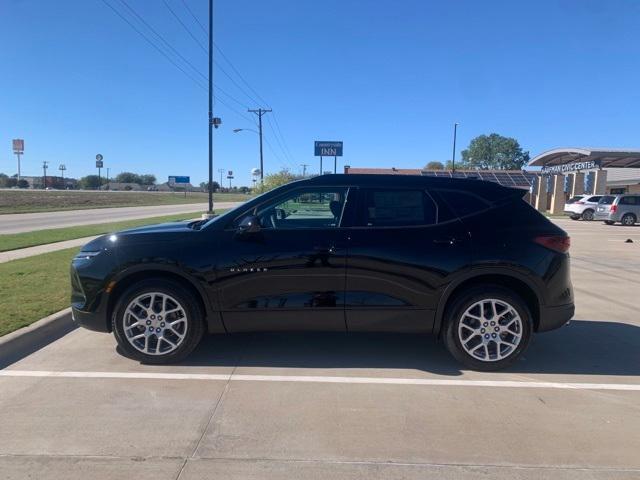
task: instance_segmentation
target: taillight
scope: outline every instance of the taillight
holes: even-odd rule
[[[611,205],[610,210],[611,213],[615,213],[617,210],[617,205]]]
[[[539,236],[534,239],[535,242],[545,247],[560,253],[565,253],[569,250],[570,246],[570,237],[566,236],[552,235],[545,236]]]

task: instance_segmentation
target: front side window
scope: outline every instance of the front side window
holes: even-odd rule
[[[410,226],[431,225],[437,222],[437,206],[424,190],[384,189],[367,189],[362,192],[361,212],[361,222],[363,226],[378,227]]]
[[[588,199],[587,201],[591,203],[598,203],[602,197],[603,196],[593,196],[589,198]]]
[[[273,229],[298,229],[321,228],[335,228],[340,225],[347,189],[340,187],[299,189],[260,208],[257,213],[262,228]]]

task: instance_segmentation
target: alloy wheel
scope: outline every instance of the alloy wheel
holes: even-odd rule
[[[165,355],[177,349],[183,342],[186,336],[188,327],[187,316],[184,308],[176,299],[164,293],[158,292],[140,294],[129,303],[124,313],[123,328],[128,342],[137,350],[148,355]]]
[[[513,306],[503,300],[489,298],[474,303],[464,312],[458,326],[458,334],[460,342],[465,352],[474,358],[486,362],[495,362],[509,357],[518,348],[523,336],[523,323],[521,317]]]

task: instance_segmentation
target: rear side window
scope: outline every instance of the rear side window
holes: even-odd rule
[[[602,197],[603,196],[592,196],[587,199],[588,202],[596,203],[599,202]]]
[[[636,205],[640,204],[640,202],[637,201],[639,197],[631,196],[621,197],[619,204],[622,205]]]
[[[606,195],[608,196],[603,196],[599,202],[599,204],[606,205],[612,205],[616,197],[614,196]]]
[[[572,204],[577,202],[583,199],[583,197],[582,195],[578,195],[571,198],[565,203],[570,204]]]
[[[367,189],[362,191],[362,199],[360,211],[361,224],[365,226],[378,227],[433,225],[436,221],[437,215],[437,206],[424,190],[386,189]]]
[[[476,195],[468,192],[456,190],[435,190],[434,192],[449,208],[457,217],[464,217],[487,209],[491,206],[487,201]]]

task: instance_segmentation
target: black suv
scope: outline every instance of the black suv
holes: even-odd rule
[[[72,262],[71,273],[73,318],[82,326],[102,332],[113,331],[122,350],[131,357],[147,363],[177,362],[194,350],[206,330],[212,333],[283,330],[360,331],[432,333],[442,338],[454,357],[471,368],[490,371],[510,365],[526,348],[533,334],[563,326],[575,313],[569,270],[569,236],[522,200],[523,191],[480,180],[386,175],[326,175],[294,182],[257,197],[210,221],[178,222],[132,229],[101,237],[87,244]]]

